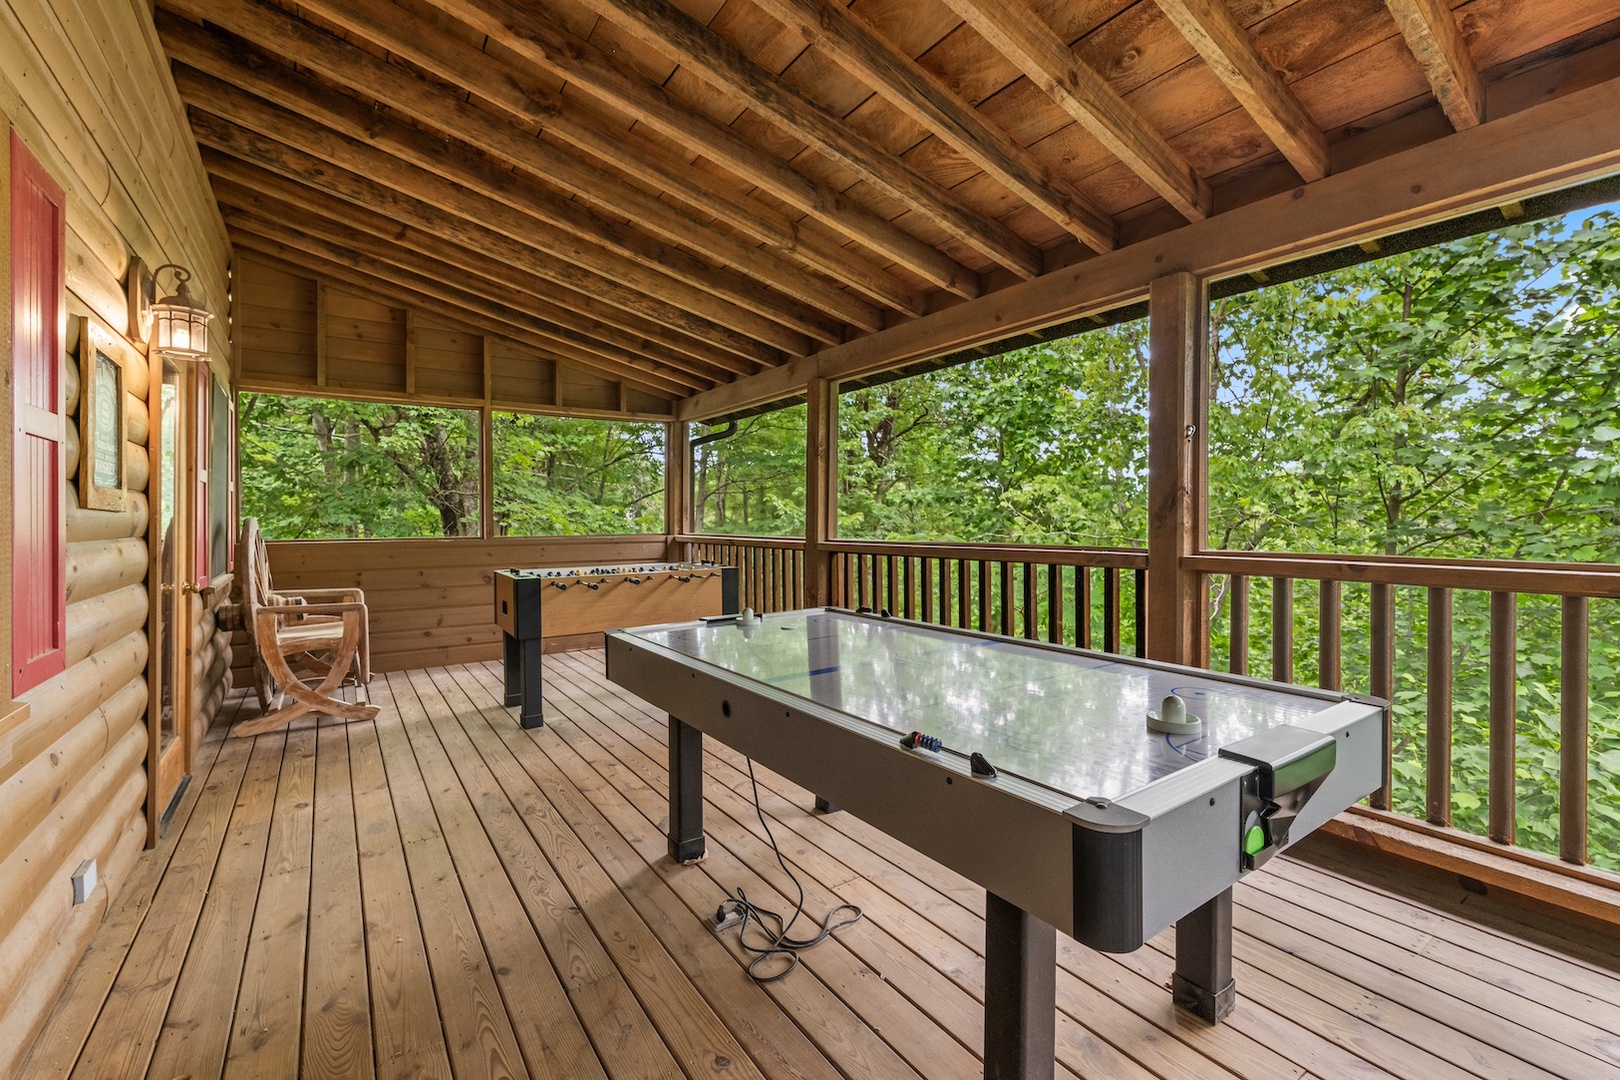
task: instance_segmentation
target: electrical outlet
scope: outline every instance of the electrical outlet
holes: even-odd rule
[[[98,877],[96,860],[90,859],[82,862],[72,877],[75,905],[84,903],[96,887]]]
[[[741,923],[743,919],[742,913],[734,908],[722,906],[708,920],[713,930],[719,932]]]

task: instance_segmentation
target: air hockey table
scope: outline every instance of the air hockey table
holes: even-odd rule
[[[986,888],[985,1077],[1052,1078],[1056,931],[1101,951],[1130,952],[1171,924],[1177,925],[1174,1002],[1213,1024],[1229,1015],[1236,997],[1231,965],[1232,885],[1243,876],[1383,784],[1389,707],[1376,699],[830,608],[739,618],[735,616],[610,631],[605,635],[608,678],[670,714],[670,855],[682,863],[703,857],[701,739],[708,734],[815,793],[818,808],[847,810]]]

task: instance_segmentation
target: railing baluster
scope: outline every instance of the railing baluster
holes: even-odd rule
[[[1507,845],[1516,841],[1516,798],[1517,594],[1510,592],[1492,592],[1491,597],[1489,678],[1489,772],[1488,795],[1489,835],[1492,840]]]
[[[1560,727],[1560,858],[1582,866],[1588,861],[1589,691],[1589,602],[1586,597],[1566,596],[1562,602],[1560,679],[1561,689]]]
[[[1039,613],[1038,609],[1036,580],[1038,572],[1035,565],[1027,562],[1022,564],[1023,628],[1023,636],[1027,639],[1034,640],[1037,636]]]
[[[921,621],[929,623],[935,622],[933,615],[935,602],[933,578],[934,559],[925,557],[920,560],[920,579]]]
[[[1320,658],[1319,685],[1325,689],[1339,690],[1342,686],[1342,596],[1341,583],[1336,580],[1324,580],[1319,583],[1319,652]]]
[[[1272,630],[1272,679],[1282,682],[1293,682],[1293,579],[1273,577]]]
[[[901,606],[897,601],[897,578],[895,556],[890,555],[885,559],[885,601],[883,606],[892,614],[898,614],[901,610]]]
[[[914,619],[916,614],[915,601],[914,561],[911,557],[907,556],[904,561],[904,614],[907,619]]]
[[[855,576],[856,592],[856,600],[855,607],[859,609],[868,607],[867,600],[867,564],[869,556],[860,553],[856,558],[856,572]]]
[[[1229,583],[1230,616],[1229,671],[1239,675],[1247,675],[1249,671],[1249,579],[1246,575],[1232,574]]]
[[[986,560],[977,560],[978,620],[978,630],[985,631],[992,631],[992,594],[990,584],[990,563]]]
[[[1077,647],[1089,649],[1092,645],[1091,584],[1091,568],[1087,566],[1075,567],[1074,617],[1075,629],[1075,643]]]
[[[1062,643],[1064,626],[1063,613],[1063,580],[1064,568],[1057,564],[1052,564],[1047,567],[1047,593],[1048,641],[1054,643]]]
[[[972,610],[971,591],[971,584],[967,569],[967,560],[958,558],[956,565],[957,569],[958,614],[957,626],[964,629],[971,628],[970,614]]]
[[[1146,569],[1137,568],[1133,574],[1134,654],[1140,658],[1146,657],[1146,640],[1144,629],[1146,622]]]
[[[1000,603],[999,632],[1004,635],[1012,636],[1015,623],[1015,612],[1013,572],[1013,564],[1004,561],[999,564],[999,581]]]
[[[1110,566],[1104,569],[1104,639],[1103,650],[1110,653],[1118,653],[1120,649],[1120,577],[1118,568]]]
[[[1394,611],[1395,587],[1385,583],[1373,583],[1370,588],[1370,683],[1372,694],[1392,703],[1393,710],[1395,628]],[[1391,786],[1394,732],[1392,719],[1385,745],[1383,774],[1386,782],[1369,798],[1369,805],[1375,809],[1388,810],[1393,807]]]
[[[1449,825],[1451,820],[1452,669],[1453,596],[1450,588],[1430,587],[1428,591],[1428,615],[1426,777],[1426,819],[1436,825]]]

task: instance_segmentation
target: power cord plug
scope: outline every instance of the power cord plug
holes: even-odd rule
[[[727,902],[719,905],[713,915],[708,920],[712,930],[717,933],[738,925],[744,921],[744,914],[734,902]]]

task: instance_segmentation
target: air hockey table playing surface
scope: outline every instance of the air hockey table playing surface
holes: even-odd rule
[[[713,666],[887,728],[899,736],[915,730],[940,738],[947,750],[979,751],[1001,771],[1072,797],[1117,799],[1216,754],[1220,746],[1306,719],[1342,699],[1343,695],[1203,677],[1183,670],[1152,667],[1121,657],[1029,647],[1031,643],[997,638],[970,638],[944,630],[827,610],[765,619],[748,634],[733,621],[644,629],[637,636]],[[1147,731],[1144,716],[1174,692],[1203,723],[1201,732],[1176,736]]]

